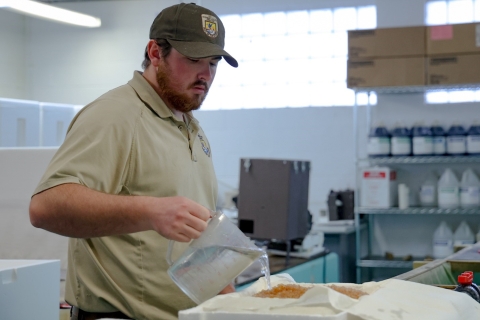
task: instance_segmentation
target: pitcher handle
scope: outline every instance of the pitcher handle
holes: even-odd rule
[[[173,262],[171,258],[173,247],[175,241],[173,240],[169,240],[168,246],[167,248],[166,259],[169,266],[170,266],[174,263]],[[211,213],[210,219],[209,221],[218,214],[221,214],[221,212],[217,211],[210,210],[210,215]]]
[[[173,246],[175,241],[173,240],[169,240],[166,256],[166,259],[169,266],[171,266],[173,263],[171,257],[173,249]]]

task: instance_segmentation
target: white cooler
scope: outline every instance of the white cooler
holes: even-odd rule
[[[0,319],[5,320],[26,319],[49,320],[59,319],[60,271],[60,260],[0,260]]]

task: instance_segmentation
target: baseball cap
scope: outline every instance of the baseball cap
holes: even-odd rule
[[[185,56],[197,59],[215,56],[222,56],[232,67],[237,67],[238,63],[231,55],[224,50],[225,29],[219,17],[211,11],[201,6],[191,3],[181,3],[163,9],[154,20],[150,29],[150,39],[165,39],[170,43],[172,47]]]

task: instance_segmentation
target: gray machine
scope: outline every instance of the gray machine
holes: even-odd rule
[[[310,165],[310,161],[259,159],[241,159],[240,166],[240,183],[238,201],[238,220],[239,228],[249,237],[260,240],[275,240],[287,243],[286,249],[289,253],[291,240],[302,238],[309,232],[311,220],[308,210],[308,198]]]

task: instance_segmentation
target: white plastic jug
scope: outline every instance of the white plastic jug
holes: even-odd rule
[[[450,228],[445,221],[442,221],[435,231],[433,238],[433,257],[436,259],[442,259],[452,254],[453,254],[453,236],[452,232]]]
[[[440,178],[438,182],[438,206],[441,208],[458,208],[459,204],[459,182],[455,174],[451,169],[447,168],[444,172]]]
[[[436,176],[432,173],[428,175],[428,176],[421,186],[420,188],[419,195],[420,205],[424,207],[433,207],[437,205],[437,186],[438,180]]]
[[[453,242],[454,246],[469,245],[474,244],[475,242],[475,236],[472,231],[468,225],[465,221],[462,221],[455,231],[453,237]]]
[[[174,263],[171,258],[174,241],[169,242],[166,259],[170,266],[167,272],[172,279],[179,287],[187,295],[195,302],[199,304],[213,297],[230,284],[242,272],[259,258],[263,256],[266,265],[268,265],[268,259],[264,250],[258,247],[247,237],[221,212],[212,212],[212,217],[206,229],[199,238],[192,241],[189,246]]]
[[[460,187],[460,204],[462,208],[469,208],[476,207],[480,206],[480,181],[479,179],[472,169],[469,168],[463,172]]]

